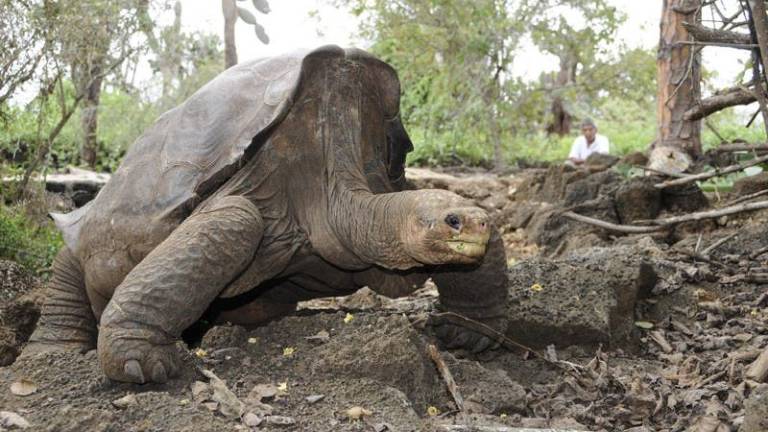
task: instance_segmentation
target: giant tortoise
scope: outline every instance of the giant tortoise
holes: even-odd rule
[[[404,174],[405,156],[413,147],[399,117],[399,81],[392,67],[362,50],[326,47],[243,63],[225,71],[177,107],[163,114],[131,147],[117,171],[91,203],[68,214],[53,215],[66,243],[55,259],[53,275],[40,321],[22,355],[53,350],[89,350],[95,347],[104,373],[112,379],[137,383],[164,382],[180,370],[176,340],[213,305],[220,302],[222,319],[244,325],[255,325],[293,310],[300,300],[349,294],[365,285],[386,296],[405,296],[431,276],[439,288],[439,306],[499,328],[505,327],[506,267],[503,245],[484,211],[456,194],[440,190],[407,190]],[[435,330],[449,346],[480,350],[490,345],[488,338],[448,323]]]

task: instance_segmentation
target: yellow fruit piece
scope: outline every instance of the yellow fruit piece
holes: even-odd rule
[[[258,339],[254,337],[250,337],[249,339],[248,337],[248,343],[250,344],[254,344],[258,342]]]
[[[208,354],[206,350],[199,348],[197,348],[194,352],[194,353],[197,357],[202,358],[206,357]]]
[[[542,285],[538,283],[534,283],[530,288],[531,291],[536,292],[540,292],[544,289]]]
[[[435,406],[429,406],[427,409],[427,414],[431,417],[437,416],[440,412]]]
[[[343,321],[345,322],[343,323],[349,323],[354,319],[354,315],[350,313],[347,313]]]
[[[294,347],[285,347],[283,351],[283,356],[286,357],[290,357],[294,355],[295,349]]]
[[[278,384],[277,390],[281,392],[287,392],[288,388],[288,386],[287,382],[282,382]]]

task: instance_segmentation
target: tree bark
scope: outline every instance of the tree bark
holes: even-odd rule
[[[660,39],[657,58],[657,77],[658,81],[657,104],[658,129],[657,144],[679,148],[690,154],[694,159],[700,157],[702,152],[700,137],[701,124],[699,120],[685,120],[685,113],[695,106],[700,97],[701,66],[700,54],[694,47],[680,43],[688,40],[690,34],[682,23],[694,21],[698,22],[700,16],[694,16],[701,0],[664,0],[660,28]],[[688,16],[674,10],[675,9],[689,12]]]
[[[88,69],[85,79],[87,84],[84,93],[81,122],[83,137],[83,141],[80,153],[81,161],[87,164],[89,167],[94,168],[96,163],[98,150],[98,112],[100,101],[100,96],[103,79],[103,64],[104,62],[103,57],[95,61],[93,65]]]
[[[235,41],[235,26],[238,16],[235,0],[222,0],[222,9],[225,23],[224,24],[225,63],[225,68],[232,67],[238,63]]]
[[[763,0],[748,0],[748,5],[750,9],[750,16],[752,23],[752,29],[753,35],[757,42],[760,48],[753,50],[753,70],[754,80],[758,83],[765,80],[765,74],[768,73],[768,17],[766,17],[766,9]],[[760,106],[760,110],[762,115],[767,137],[768,135],[768,101],[761,85],[755,88],[754,94]],[[758,64],[760,63],[762,66],[762,72]]]

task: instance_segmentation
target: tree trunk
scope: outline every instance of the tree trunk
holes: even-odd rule
[[[700,66],[700,54],[695,47],[679,43],[689,39],[689,34],[682,22],[698,22],[701,16],[694,16],[701,0],[663,0],[660,37],[657,59],[657,78],[658,82],[657,103],[658,130],[657,145],[671,146],[684,150],[694,158],[698,158],[702,153],[700,137],[701,124],[699,120],[686,120],[685,112],[696,106],[700,96],[701,71]]]
[[[98,144],[98,137],[97,133],[98,125],[98,111],[103,78],[103,56],[100,59],[96,60],[87,72],[84,80],[85,84],[82,112],[81,123],[83,135],[83,140],[80,153],[81,161],[94,169],[97,160]]]
[[[560,136],[564,136],[570,133],[573,117],[567,110],[562,96],[557,93],[575,81],[576,70],[578,63],[575,57],[570,53],[566,53],[560,56],[560,69],[556,78],[554,89],[556,95],[552,101],[550,110],[552,117],[551,122],[546,129],[548,134],[556,134]]]
[[[222,9],[225,23],[224,26],[225,62],[225,68],[228,68],[237,64],[238,62],[235,41],[235,26],[238,16],[235,0],[222,0]]]

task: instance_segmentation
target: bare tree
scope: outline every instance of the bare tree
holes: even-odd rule
[[[269,44],[269,38],[263,26],[258,23],[256,18],[253,13],[246,9],[237,5],[235,0],[222,0],[222,11],[224,18],[225,67],[228,68],[238,63],[238,59],[235,40],[235,27],[238,17],[246,23],[254,28],[256,35],[261,42],[265,44]],[[252,0],[253,4],[257,11],[266,14],[270,12],[270,8],[267,0]]]

